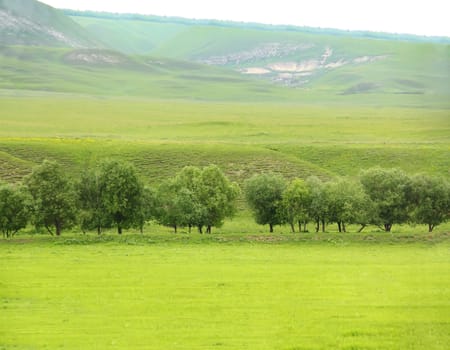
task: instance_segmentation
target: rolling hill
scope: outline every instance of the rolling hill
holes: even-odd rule
[[[327,178],[337,175],[356,175],[360,169],[376,165],[397,166],[410,172],[420,171],[449,176],[450,45],[448,38],[426,38],[375,33],[344,32],[331,30],[181,19],[134,15],[97,14],[56,10],[32,0],[0,0],[0,179],[17,182],[44,158],[56,159],[74,173],[102,157],[121,157],[134,163],[148,183],[157,183],[188,164],[194,165],[219,164],[233,180],[241,182],[251,174],[263,171],[276,171],[288,177],[315,175]]]
[[[49,6],[34,0],[0,0],[0,45],[19,45],[40,46],[63,47],[96,47],[100,46],[99,42],[92,37],[89,33],[60,11]]]
[[[330,89],[334,92],[348,94],[379,92],[402,94],[449,93],[450,55],[450,38],[431,38],[403,35],[332,30],[212,21],[203,21],[151,16],[65,11],[73,19],[105,44],[127,54],[143,54],[191,61],[209,65],[227,67],[242,74],[292,87],[305,88]]]
[[[351,32],[214,21],[204,21],[136,15],[125,15],[57,10],[33,0],[0,0],[0,11],[2,30],[0,36],[0,88],[110,95],[143,96],[183,99],[256,101],[273,100],[303,102],[360,103],[419,106],[449,106],[450,94],[450,38],[427,38],[377,33]],[[51,47],[63,47],[59,51]]]

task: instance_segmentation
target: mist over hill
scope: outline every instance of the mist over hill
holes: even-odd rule
[[[242,83],[254,85],[249,91],[267,91],[267,95],[282,96],[283,92],[274,93],[269,85],[294,88],[296,93],[286,91],[285,96],[289,99],[311,91],[320,94],[322,99],[336,99],[350,95],[381,95],[384,100],[388,96],[411,95],[428,98],[448,96],[450,92],[448,81],[450,72],[450,39],[397,34],[346,31],[205,20],[195,20],[151,16],[58,10],[33,0],[0,0],[0,36],[3,88],[30,88],[26,77],[42,70],[42,60],[48,60],[47,75],[54,77],[51,84],[32,81],[33,89],[38,89],[70,92],[67,82],[72,82],[73,92],[84,92],[76,83],[91,79],[91,84],[84,89],[86,93],[100,93],[106,84],[106,75],[126,77],[129,94],[143,95],[139,91],[155,90],[156,96],[169,97],[171,89],[174,96],[180,96],[180,90],[201,86],[202,93],[191,96],[209,99],[217,84],[226,84],[229,96],[249,96],[249,100],[255,100],[254,93],[242,93]],[[83,51],[65,52],[59,56],[44,49],[33,53],[35,47],[64,47]],[[142,84],[142,79],[136,75],[136,70],[147,77],[150,85]],[[29,47],[25,49],[6,49],[10,45]],[[159,80],[164,89],[152,89]],[[74,69],[79,78],[69,77]],[[189,98],[189,94],[184,93],[182,98]],[[16,74],[25,76],[18,80]],[[216,71],[207,67],[221,68]],[[107,68],[114,70],[105,74]],[[113,82],[111,92],[116,90]],[[38,56],[41,63],[35,61]]]
[[[45,46],[58,47],[97,47],[100,45],[98,41],[92,37],[90,33],[85,30],[62,12],[42,3],[32,0],[0,0],[0,45],[7,45]]]

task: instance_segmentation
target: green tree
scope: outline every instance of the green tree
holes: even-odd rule
[[[376,167],[363,171],[360,175],[360,179],[365,191],[374,203],[375,214],[373,218],[373,223],[383,227],[386,232],[390,232],[393,224],[401,224],[407,222],[409,218],[409,212],[410,206],[409,193],[411,190],[411,181],[407,174],[398,169],[384,169]]]
[[[156,217],[157,199],[157,195],[156,191],[152,188],[145,186],[143,189],[142,195],[140,199],[140,203],[137,210],[135,212],[134,226],[139,229],[142,234],[143,232],[144,226],[146,222]]]
[[[186,166],[175,176],[176,190],[176,206],[178,209],[181,216],[180,220],[181,222],[181,226],[187,226],[190,233],[192,227],[196,226],[201,234],[204,224],[204,219],[206,216],[206,208],[200,201],[200,191],[199,191],[202,172],[200,168],[192,166]]]
[[[100,236],[103,228],[108,228],[112,226],[112,222],[111,217],[107,215],[104,194],[104,189],[100,183],[100,173],[98,168],[86,170],[81,176],[80,180],[76,183],[76,188],[78,196],[78,206],[80,210],[79,218],[82,231],[93,230],[95,229]]]
[[[252,177],[245,182],[245,194],[246,200],[253,212],[255,220],[258,224],[264,225],[268,224],[270,232],[273,232],[273,226],[282,223],[282,218],[280,214],[282,211],[282,196],[286,186],[286,182],[284,178],[278,175],[272,174],[261,174]]]
[[[156,212],[156,216],[160,224],[173,228],[176,234],[178,227],[188,226],[190,231],[192,226],[197,226],[197,223],[200,222],[202,216],[202,209],[197,196],[195,192],[199,176],[199,169],[192,167],[186,167],[175,177],[164,181],[159,187],[157,194],[157,199],[158,203]]]
[[[20,230],[26,227],[29,217],[29,198],[26,192],[22,188],[14,187],[10,185],[0,184],[0,230],[2,231],[3,237],[9,238],[15,235]]]
[[[315,222],[316,226],[316,232],[318,232],[321,224],[322,232],[326,232],[325,231],[326,224],[329,216],[329,203],[328,192],[326,189],[326,184],[321,180],[318,177],[312,176],[306,180],[306,182],[309,192],[310,199],[309,203],[308,212],[309,217]]]
[[[297,178],[292,180],[283,193],[282,198],[282,211],[285,221],[290,224],[292,232],[295,232],[295,226],[297,223],[299,232],[302,232],[302,223],[303,225],[303,231],[306,231],[306,225],[308,221],[308,210],[310,203],[310,195],[308,187],[304,180]]]
[[[440,224],[449,220],[450,214],[450,186],[449,182],[442,178],[434,177],[426,175],[415,175],[412,179],[412,193],[411,193],[413,205],[412,217],[412,221],[417,224],[424,224],[428,225],[429,232],[432,232],[435,227]]]
[[[201,221],[197,223],[199,227],[204,225],[207,229],[206,233],[211,233],[211,228],[222,226],[224,219],[233,217],[236,211],[236,200],[240,192],[238,185],[236,183],[232,183],[216,165],[211,165],[204,168],[201,171],[196,194],[201,207]]]
[[[337,178],[336,180],[329,182],[326,186],[328,202],[328,221],[337,223],[339,232],[346,232],[346,224],[360,224],[364,227],[370,220],[370,211],[372,210],[371,201],[360,183],[346,178]]]
[[[105,160],[99,166],[99,184],[102,195],[105,214],[109,220],[115,224],[117,228],[118,234],[122,234],[122,230],[136,225],[136,221],[138,217],[135,213],[140,211],[142,206],[143,186],[134,167],[128,163],[115,160]]]
[[[68,177],[61,166],[57,162],[45,160],[42,164],[34,168],[31,174],[25,177],[24,181],[32,198],[33,223],[38,227],[44,226],[50,234],[60,236],[62,230],[73,227],[76,222],[77,213],[76,200],[76,194],[73,183]]]
[[[178,226],[188,226],[189,230],[195,225],[201,234],[205,225],[207,229],[207,233],[211,233],[211,227],[222,225],[224,219],[233,215],[236,209],[236,200],[239,193],[239,189],[237,185],[230,182],[217,166],[212,165],[201,169],[190,166],[184,168],[172,179],[167,180],[160,186],[159,191],[160,209],[158,217],[161,224],[173,227],[176,233]]]

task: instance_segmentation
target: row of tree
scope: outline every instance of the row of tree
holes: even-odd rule
[[[133,166],[124,162],[113,160],[107,160],[99,163],[97,167],[85,170],[78,180],[73,181],[57,162],[47,161],[33,169],[32,173],[24,178],[23,185],[15,186],[5,184],[0,186],[0,229],[5,237],[11,237],[30,222],[39,229],[44,227],[50,234],[59,236],[63,229],[69,229],[78,224],[83,232],[95,230],[99,234],[105,229],[116,227],[119,234],[126,228],[138,228],[142,232],[144,224],[150,220],[155,220],[161,224],[173,227],[176,233],[178,226],[195,227],[203,234],[204,227],[209,234],[212,227],[222,225],[225,218],[233,216],[236,210],[236,200],[240,192],[239,187],[228,180],[219,168],[213,165],[201,169],[196,167],[186,167],[173,178],[167,179],[156,189],[144,186]]]
[[[5,237],[10,237],[31,223],[38,228],[44,228],[51,234],[60,235],[63,230],[79,225],[83,232],[95,231],[99,234],[105,229],[116,227],[118,233],[127,228],[136,228],[142,230],[147,221],[154,220],[177,231],[179,227],[195,228],[201,233],[211,233],[212,227],[220,227],[226,218],[230,218],[236,213],[240,187],[229,180],[217,166],[213,165],[201,169],[193,166],[185,167],[175,176],[164,181],[156,188],[145,187],[132,165],[114,160],[105,160],[93,168],[85,170],[77,180],[73,181],[57,162],[46,161],[32,170],[20,186],[0,185],[0,229]],[[390,232],[392,225],[405,223],[428,224],[430,233],[435,226],[449,219],[450,203],[450,183],[444,179],[425,175],[409,176],[400,170],[375,168],[361,172],[359,179],[339,178],[325,182],[314,176],[304,180],[297,178],[289,182],[279,175],[271,174],[256,175],[244,182],[244,194],[258,224],[269,225],[270,233],[277,224],[289,224],[293,231],[307,231],[307,223],[314,222],[316,231],[326,230],[326,225],[336,222],[339,232],[345,232],[347,224],[360,224],[361,230],[368,225],[376,225]]]
[[[445,179],[421,174],[410,176],[398,169],[392,169],[373,168],[361,172],[358,179],[340,178],[325,182],[316,177],[310,177],[304,181],[297,178],[288,183],[280,175],[268,174],[257,175],[246,181],[245,188],[245,193],[247,201],[253,211],[256,222],[264,225],[268,224],[271,233],[275,224],[289,224],[293,232],[298,224],[298,231],[307,231],[306,224],[314,221],[316,233],[320,230],[325,231],[326,225],[332,223],[337,224],[339,232],[345,232],[347,224],[359,224],[361,232],[367,225],[375,225],[390,233],[393,224],[427,224],[430,232],[438,225],[448,220],[450,216],[450,184]]]

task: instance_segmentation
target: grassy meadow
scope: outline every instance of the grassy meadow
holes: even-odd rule
[[[411,173],[424,172],[448,177],[450,126],[447,109],[433,108],[391,107],[379,108],[358,105],[352,106],[291,103],[247,103],[152,100],[137,98],[88,97],[78,95],[33,93],[23,96],[2,96],[0,139],[0,177],[6,180],[17,181],[45,158],[59,160],[75,173],[85,166],[104,157],[119,157],[133,162],[147,182],[155,183],[179,171],[183,166],[217,164],[234,180],[240,182],[259,171],[276,171],[288,177],[316,175],[327,178],[337,175],[357,175],[359,170],[378,165],[401,168]]]
[[[448,238],[435,234],[422,242],[402,240],[395,243],[382,233],[375,241],[329,240],[286,241],[277,242],[275,236],[235,236],[233,240],[223,236],[125,236],[121,239],[91,238],[34,238],[0,243],[1,280],[0,349],[281,349],[447,349],[449,341],[449,278],[450,266]]]
[[[201,166],[217,164],[230,179],[241,184],[255,173],[272,172],[291,178],[357,176],[360,170],[376,166],[400,168],[410,174],[421,172],[450,178],[450,100],[448,39],[247,24],[218,23],[154,17],[137,18],[112,14],[85,14],[73,11],[60,12],[32,1],[0,1],[0,12],[13,23],[26,24],[0,34],[0,181],[18,183],[45,159],[58,161],[76,179],[83,170],[105,158],[117,158],[133,163],[145,183],[154,187],[188,165]],[[327,232],[292,234],[288,226],[277,226],[273,234],[255,223],[241,197],[238,215],[207,236],[181,229],[177,234],[150,221],[141,235],[130,229],[120,236],[111,229],[100,236],[74,228],[55,238],[29,227],[12,238],[0,240],[0,350],[85,349],[250,349],[298,350],[331,349],[348,350],[447,349],[450,342],[450,223],[442,224],[429,235],[425,226],[394,225],[390,234],[371,226],[357,234],[359,227],[349,225],[347,234],[338,234],[336,225],[328,225]],[[86,47],[58,41],[50,35],[56,29],[75,43],[88,43]],[[243,74],[248,69],[270,68],[270,74],[253,75]],[[321,69],[309,71],[304,66],[312,63]],[[272,69],[273,64],[285,64],[288,68]],[[226,60],[215,66],[201,63]],[[28,23],[39,23],[40,33]]]

